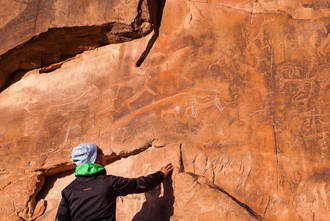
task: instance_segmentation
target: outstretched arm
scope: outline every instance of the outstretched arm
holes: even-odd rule
[[[151,174],[147,176],[143,176],[138,178],[133,178],[113,177],[113,187],[116,194],[116,195],[123,196],[134,193],[141,193],[146,192],[152,189],[161,183],[168,175],[173,169],[173,168],[172,164],[168,164],[160,169],[158,172]]]

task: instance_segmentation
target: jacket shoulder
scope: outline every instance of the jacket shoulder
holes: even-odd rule
[[[64,195],[72,191],[72,188],[73,190],[76,185],[76,181],[77,183],[76,179],[74,180],[69,184],[61,191],[62,193],[62,195]]]

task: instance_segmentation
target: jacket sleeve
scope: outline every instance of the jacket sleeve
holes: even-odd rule
[[[112,186],[116,195],[120,196],[124,196],[128,194],[137,193],[141,193],[146,192],[152,189],[158,185],[163,181],[163,173],[159,171],[157,172],[149,175],[136,178],[127,178],[115,176],[112,176]]]
[[[68,201],[65,195],[64,189],[62,192],[62,198],[60,202],[56,217],[55,221],[71,221],[70,211]]]

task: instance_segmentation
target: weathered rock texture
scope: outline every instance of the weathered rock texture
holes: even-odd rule
[[[60,190],[74,178],[58,174],[73,168],[70,158],[72,147],[82,142],[94,142],[104,149],[109,159],[108,173],[134,177],[155,171],[166,162],[172,161],[176,167],[173,176],[162,187],[144,195],[134,195],[118,199],[118,220],[142,220],[148,217],[161,220],[329,220],[330,139],[329,102],[330,77],[329,52],[329,6],[327,1],[305,0],[232,0],[166,1],[158,37],[153,46],[149,42],[155,39],[151,36],[123,43],[148,34],[155,25],[150,18],[150,7],[144,6],[145,26],[140,22],[135,29],[126,30],[140,13],[137,9],[144,1],[79,1],[80,7],[73,1],[10,1],[0,0],[1,9],[7,8],[0,20],[1,55],[0,63],[11,53],[16,54],[0,66],[2,84],[9,86],[0,93],[0,219],[13,220],[36,218],[45,212],[38,220],[53,220],[60,197]],[[131,39],[107,40],[95,44],[90,27],[102,29],[106,23],[122,24],[114,35],[124,32],[133,33]],[[64,36],[72,37],[70,26],[78,27],[80,37],[71,44],[69,40],[61,46],[62,40],[51,34],[57,30]],[[148,45],[153,47],[139,68],[135,64]],[[56,49],[66,50],[68,44],[74,48],[69,54],[72,59],[66,60],[65,53],[57,53]],[[24,73],[22,78],[14,83],[8,79],[20,70]],[[44,49],[49,47],[53,61],[35,62],[48,56]],[[35,38],[44,44],[45,48],[34,45]],[[135,36],[136,29],[147,31]],[[49,36],[46,43],[42,36]]]
[[[152,29],[152,15],[157,15],[157,13],[149,13],[149,9],[158,4],[153,1],[134,0],[126,1],[121,0],[107,1],[103,0],[85,1],[78,1],[72,0],[66,1],[52,0],[48,1],[40,0],[35,0],[16,2],[4,0],[1,5],[4,9],[9,7],[4,16],[4,21],[0,23],[0,40],[2,43],[0,46],[0,65],[1,69],[0,76],[0,88],[6,88],[12,83],[16,81],[29,70],[50,65],[48,68],[41,69],[40,73],[50,72],[61,66],[62,63],[52,65],[51,64],[65,60],[72,57],[81,52],[108,44],[128,41],[147,35]],[[16,17],[10,17],[17,13]]]

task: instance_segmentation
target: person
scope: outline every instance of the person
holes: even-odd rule
[[[141,193],[149,191],[160,184],[173,170],[173,165],[170,163],[163,167],[158,171],[149,175],[136,178],[126,178],[118,176],[106,175],[106,171],[104,167],[106,163],[105,157],[103,151],[99,147],[94,144],[88,143],[82,143],[73,149],[72,154],[72,160],[77,166],[74,173],[76,175],[76,179],[61,191],[62,197],[59,205],[56,217],[56,221],[90,221],[94,220],[101,221],[116,221],[116,197],[136,193]]]

